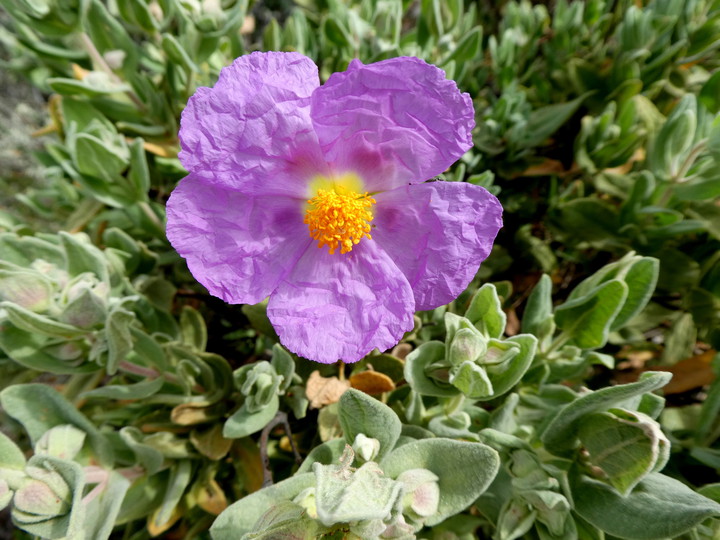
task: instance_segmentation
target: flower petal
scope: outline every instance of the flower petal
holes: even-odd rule
[[[325,363],[341,360],[348,362],[358,361],[375,348],[385,350],[395,345],[413,326],[414,300],[408,282],[389,257],[371,241],[363,240],[350,253],[330,255],[327,248],[309,248],[292,271],[271,296],[268,305],[268,315],[280,338],[282,344],[292,351],[309,359]]]
[[[477,272],[481,263],[490,253],[494,239],[502,225],[502,208],[498,200],[484,188],[467,183],[451,182],[430,182],[425,184],[405,186],[375,196],[377,203],[374,214],[372,237],[392,258],[405,275],[413,289],[417,311],[431,309],[452,301],[466,288]]]
[[[267,52],[240,56],[232,65],[222,69],[218,82],[212,88],[200,87],[190,99],[182,114],[179,136],[182,148],[179,157],[186,169],[197,174],[202,174],[205,181],[245,187],[249,184],[262,185],[272,188],[278,178],[298,184],[297,196],[304,196],[304,183],[298,182],[297,173],[316,173],[325,167],[310,118],[310,96],[319,84],[317,67],[309,58],[297,53]]]
[[[417,58],[399,57],[364,66],[359,60],[353,60],[346,72],[334,73],[323,86],[312,94],[311,116],[325,157],[340,172],[351,170],[364,176],[369,191],[388,190],[407,183],[424,181],[443,172],[472,146],[471,130],[474,126],[474,111],[469,95],[459,91],[454,81],[447,80],[443,71]]]
[[[281,280],[292,268],[311,243],[307,227],[303,222],[303,209],[296,199],[277,196],[248,196],[235,190],[217,185],[207,185],[191,174],[180,182],[171,195],[167,205],[167,236],[174,248],[186,259],[190,270],[197,280],[207,288],[209,292],[229,303],[257,303],[269,295]]]

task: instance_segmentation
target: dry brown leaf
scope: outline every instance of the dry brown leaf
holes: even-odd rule
[[[547,159],[542,162],[531,166],[519,174],[520,177],[533,176],[547,176],[547,175],[563,173],[567,172],[563,165],[560,161],[552,159]]]
[[[197,493],[197,503],[200,508],[213,515],[218,515],[227,508],[228,504],[226,496],[214,478],[211,479],[200,488]]]
[[[657,351],[645,350],[635,350],[631,351],[621,351],[617,358],[625,358],[626,360],[618,363],[616,367],[620,370],[631,369],[642,370],[647,362],[658,356]]]
[[[176,144],[160,144],[148,142],[146,140],[143,144],[145,150],[150,153],[162,157],[168,157],[170,158],[177,157],[178,151]]]
[[[623,175],[628,173],[632,168],[635,162],[644,161],[646,156],[646,152],[644,148],[641,147],[635,150],[635,151],[626,163],[616,167],[605,169],[604,168],[604,172],[619,174]]]
[[[219,416],[217,407],[210,406],[206,403],[183,403],[173,408],[171,412],[171,421],[176,424],[185,426],[198,424],[207,422]]]
[[[367,370],[350,376],[349,380],[351,387],[372,395],[391,391],[395,389],[395,385],[391,378],[383,373]]]
[[[236,439],[232,449],[232,461],[241,472],[240,476],[242,476],[244,489],[249,493],[255,492],[261,488],[264,480],[263,475],[264,468],[259,450],[257,444],[249,437]]]
[[[87,70],[78,65],[79,64],[72,63],[71,66],[74,78],[81,81],[91,72]]]
[[[342,381],[336,377],[323,378],[317,370],[311,373],[306,384],[306,396],[310,402],[310,407],[318,409],[329,404],[336,403],[340,397],[350,386],[350,382],[346,380]]]
[[[508,336],[513,336],[519,333],[521,325],[520,321],[514,308],[510,308],[507,312],[507,320],[505,330],[505,334]]]
[[[710,384],[714,381],[715,375],[711,367],[711,363],[717,351],[711,349],[700,354],[685,359],[668,368],[658,367],[652,369],[672,372],[673,376],[672,380],[662,389],[666,395],[682,393],[697,388]]]
[[[170,529],[184,514],[180,504],[175,507],[169,520],[162,524],[158,525],[154,522],[157,516],[163,507],[159,507],[147,518],[147,529],[152,537],[156,537]]]
[[[256,21],[254,16],[248,14],[244,19],[240,29],[240,34],[245,35],[253,33],[256,27]]]
[[[393,348],[390,354],[402,360],[404,360],[407,356],[412,350],[412,346],[408,343],[400,343]]]
[[[193,445],[199,452],[212,460],[219,460],[226,456],[232,445],[233,441],[222,436],[222,424],[216,422],[210,429],[202,431],[193,430],[190,435],[190,440]]]

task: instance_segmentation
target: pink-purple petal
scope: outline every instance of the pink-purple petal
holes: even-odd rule
[[[474,113],[470,96],[460,92],[454,81],[447,80],[443,71],[416,58],[398,57],[368,65],[354,59],[346,72],[332,74],[327,82],[312,94],[311,115],[319,141],[327,161],[338,171],[354,170],[362,175],[369,191],[383,191],[409,183],[424,181],[443,172],[472,146],[471,130],[474,126]]]
[[[167,236],[173,246],[187,261],[188,266],[194,277],[214,295],[229,303],[258,303],[269,295],[290,271],[311,243],[307,227],[303,222],[303,206],[295,199],[278,196],[249,196],[230,188],[203,183],[191,174],[180,182],[173,192],[167,204]]]
[[[297,53],[271,52],[241,56],[231,65],[222,70],[218,81],[213,88],[200,87],[190,99],[182,114],[179,137],[182,149],[178,157],[188,171],[203,175],[204,181],[239,187],[257,183],[258,177],[264,177],[266,185],[272,185],[276,177],[298,184],[298,194],[302,194],[305,183],[298,178],[325,167],[310,117],[310,97],[319,85],[317,67],[309,58]]]
[[[330,363],[340,360],[347,362],[358,361],[375,348],[383,351],[395,345],[413,326],[414,301],[412,291],[406,279],[387,254],[371,241],[363,240],[348,254],[329,254],[328,250],[311,247],[271,296],[268,306],[268,315],[280,338],[282,344],[295,353],[318,362]]]
[[[372,235],[374,241],[386,251],[405,275],[413,290],[417,310],[432,309],[450,302],[466,288],[479,269],[481,263],[490,253],[494,239],[502,225],[502,208],[498,200],[484,188],[467,183],[451,182],[430,182],[424,184],[404,186],[391,191],[375,195],[377,202],[374,214]]]

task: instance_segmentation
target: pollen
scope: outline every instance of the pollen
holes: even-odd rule
[[[377,202],[366,193],[362,193],[336,186],[329,189],[318,189],[315,196],[307,201],[308,205],[304,221],[308,225],[311,237],[318,241],[318,248],[328,246],[330,254],[334,254],[339,247],[341,255],[347,253],[364,238],[371,239],[371,222],[373,218],[371,207]]]

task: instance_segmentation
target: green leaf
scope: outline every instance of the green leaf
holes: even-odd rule
[[[666,385],[672,377],[671,373],[663,372],[645,372],[638,382],[611,387],[606,387],[584,395],[565,405],[552,419],[542,434],[541,439],[548,451],[559,454],[576,447],[576,437],[579,423],[585,415],[609,409],[615,406],[625,406],[631,400]]]
[[[241,438],[257,432],[264,428],[274,417],[279,409],[279,397],[274,394],[266,405],[256,412],[250,412],[244,403],[225,423],[223,429],[223,436],[226,438]]]
[[[295,363],[292,357],[285,348],[279,344],[275,344],[272,349],[271,365],[273,366],[277,374],[283,377],[283,381],[280,385],[279,392],[283,393],[288,389],[292,382],[295,371]]]
[[[587,452],[590,463],[603,471],[607,476],[608,481],[625,497],[644,477],[651,472],[662,469],[669,459],[670,443],[661,430],[659,425],[646,415],[611,408],[609,412],[592,414],[585,417],[579,425],[578,438]]]
[[[190,306],[185,305],[182,309],[180,316],[180,327],[182,335],[182,341],[189,346],[200,352],[205,351],[207,344],[207,328],[204,320],[200,312]]]
[[[66,361],[51,354],[47,338],[36,333],[27,332],[11,326],[5,326],[0,333],[0,349],[15,362],[30,369],[60,374],[85,373],[99,370],[99,366],[92,362],[84,362],[81,355],[79,364],[75,361]]]
[[[101,251],[91,243],[88,237],[84,234],[72,235],[60,230],[59,234],[66,256],[67,271],[73,276],[79,275],[85,272],[90,272],[97,276],[100,281],[106,283],[110,282],[109,277],[108,264]]]
[[[539,146],[558,129],[569,120],[569,119],[578,109],[582,103],[592,92],[588,92],[569,102],[549,105],[534,110],[530,115],[524,131],[524,137],[519,142],[522,147],[532,147]]]
[[[620,311],[615,317],[609,330],[614,331],[622,327],[643,309],[647,304],[652,296],[654,290],[657,283],[659,272],[659,260],[649,257],[641,257],[631,264],[625,271],[621,273],[622,279],[628,288],[628,295]]]
[[[698,494],[679,481],[658,473],[653,473],[648,476],[628,495],[624,497],[611,487],[599,481],[584,477],[573,481],[572,489],[575,511],[586,520],[607,533],[620,538],[638,540],[651,540],[676,537],[686,532],[709,517],[720,516],[720,504]]]
[[[337,46],[349,48],[352,46],[353,40],[351,35],[342,23],[337,19],[333,17],[329,17],[324,21],[323,30],[326,37]]]
[[[222,512],[215,520],[210,530],[213,540],[236,540],[246,533],[250,532],[257,521],[267,511],[280,501],[285,501],[293,499],[303,490],[314,486],[316,476],[312,473],[301,473],[255,492],[237,501]]]
[[[572,340],[575,345],[582,348],[597,348],[605,345],[612,324],[622,308],[628,296],[628,286],[620,280],[611,280],[599,286],[585,296],[571,300],[557,307],[555,311],[555,322]]]
[[[54,290],[50,281],[42,275],[36,272],[20,270],[19,271],[9,270],[0,270],[0,301],[6,301],[17,304],[21,307],[34,312],[38,312],[45,311],[50,306]]]
[[[62,323],[44,315],[35,313],[16,304],[8,302],[0,302],[0,308],[4,309],[8,320],[18,328],[30,333],[35,333],[43,336],[70,339],[82,337],[86,335],[87,331],[68,324]]]
[[[506,324],[506,316],[502,308],[495,286],[490,283],[486,283],[475,293],[465,314],[465,317],[470,320],[475,327],[489,337],[494,338],[499,338],[503,335]]]
[[[147,159],[147,155],[144,148],[144,140],[141,138],[136,138],[129,146],[129,150],[130,168],[128,174],[128,179],[134,188],[135,200],[140,201],[145,201],[151,185],[150,174]]]
[[[312,471],[312,464],[315,463],[326,465],[337,463],[340,457],[342,456],[347,444],[344,438],[336,438],[328,441],[317,446],[312,449],[298,469],[297,474],[299,474]]]
[[[143,437],[142,433],[138,428],[131,426],[127,426],[120,429],[119,435],[122,440],[132,451],[135,456],[137,464],[143,467],[148,475],[153,475],[161,469],[164,461],[164,456],[159,450],[142,442]]]
[[[85,481],[82,467],[77,463],[46,455],[34,455],[29,459],[26,471],[33,478],[33,482],[23,485],[15,494],[11,513],[14,524],[33,535],[43,538],[73,538],[85,537],[82,525],[86,517],[86,506],[82,502]],[[55,515],[51,514],[53,505],[58,509],[65,505],[68,507],[66,512]],[[40,501],[50,504],[50,508],[41,508]],[[50,497],[42,497],[43,491]]]
[[[441,65],[454,61],[458,63],[463,63],[474,60],[480,56],[483,34],[483,30],[481,26],[476,26],[462,37],[453,51],[449,54],[447,58],[441,62]]]
[[[448,397],[457,395],[460,392],[456,388],[449,384],[442,384],[433,379],[428,376],[427,371],[430,365],[444,361],[446,354],[446,347],[444,343],[437,341],[430,341],[422,344],[408,355],[406,359],[404,372],[405,378],[414,391],[421,395],[426,396]]]
[[[487,366],[487,370],[494,389],[493,397],[501,396],[514,387],[528,370],[534,358],[537,345],[537,338],[529,334],[519,334],[507,339],[502,343],[509,344],[516,344],[519,348],[519,352],[507,363],[497,366]]]
[[[485,368],[472,361],[466,361],[456,367],[453,367],[450,377],[449,382],[458,389],[466,396],[472,399],[488,399],[494,395],[492,382],[489,379]]]
[[[168,33],[163,33],[162,36],[161,46],[168,56],[171,62],[182,67],[189,72],[200,73],[200,70],[188,53],[175,36]]]
[[[522,332],[535,335],[541,343],[545,342],[551,338],[555,329],[555,322],[553,317],[552,290],[552,282],[549,275],[543,274],[533,289],[528,298],[523,315],[522,324]]]
[[[148,398],[158,392],[166,381],[161,377],[153,379],[148,379],[132,384],[122,384],[101,386],[92,390],[84,392],[79,396],[83,398],[100,398],[116,400],[135,400]]]
[[[326,465],[315,463],[313,469],[315,476],[315,500],[318,518],[321,523],[327,526],[343,523],[370,520],[384,520],[389,515],[402,491],[402,484],[385,475],[375,462],[367,462],[357,469],[352,469],[349,463]],[[353,455],[351,451],[348,457]]]
[[[87,509],[83,518],[76,521],[77,525],[71,520],[71,526],[84,531],[85,537],[100,540],[108,540],[115,526],[115,522],[126,494],[130,485],[130,481],[116,471],[108,471],[108,478],[104,488],[91,502],[87,504]]]
[[[441,438],[420,440],[402,445],[391,452],[380,464],[388,477],[396,478],[404,471],[412,469],[428,469],[439,478],[440,500],[437,513],[427,519],[424,524],[431,526],[438,524],[447,518],[464,510],[486,490],[498,472],[500,460],[496,451],[484,444],[459,441]]]
[[[59,425],[70,424],[85,432],[96,455],[102,464],[111,465],[113,461],[113,450],[104,436],[96,427],[69,402],[53,388],[43,384],[20,384],[5,388],[0,394],[0,402],[7,413],[21,423],[27,432],[33,444],[37,442],[43,434],[51,428]]]
[[[119,307],[112,310],[107,317],[105,330],[108,348],[108,356],[106,368],[107,372],[111,375],[116,373],[119,363],[124,360],[133,347],[133,341],[130,326],[135,320],[135,314]]]
[[[242,537],[241,540],[275,540],[279,539],[298,540],[315,540],[319,538],[333,539],[335,535],[323,534],[328,533],[328,529],[310,517],[306,508],[289,501],[279,501],[269,508],[254,525],[252,532]]]
[[[173,467],[167,484],[167,488],[160,506],[155,512],[153,516],[153,523],[156,528],[161,528],[170,520],[177,505],[179,504],[192,477],[192,462],[189,460],[180,460]]]
[[[342,428],[345,440],[349,444],[353,443],[357,435],[361,433],[368,437],[377,439],[380,443],[380,449],[377,459],[379,460],[393,449],[401,432],[401,423],[396,413],[386,405],[362,392],[351,388],[344,392],[339,401],[339,421]]]
[[[6,435],[2,432],[0,432],[0,476],[2,475],[1,470],[4,469],[24,470],[26,463],[25,456],[18,446]]]

